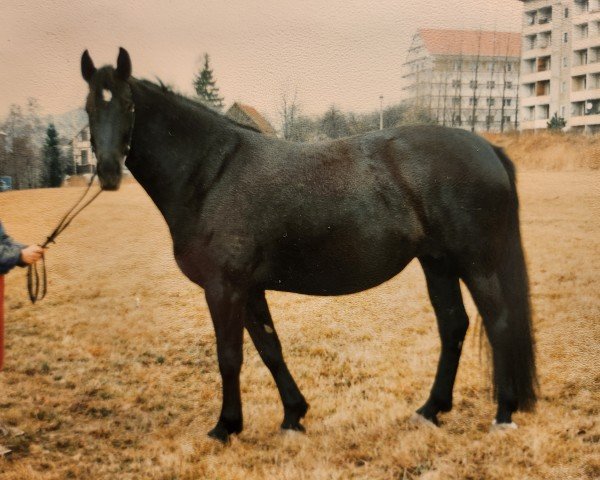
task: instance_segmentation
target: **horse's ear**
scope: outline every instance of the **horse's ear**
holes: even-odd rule
[[[117,66],[116,73],[118,77],[125,81],[131,76],[132,68],[130,57],[128,53],[124,48],[120,47],[119,49],[119,53],[117,61]]]
[[[87,49],[83,53],[81,59],[81,72],[83,77],[85,81],[89,83],[93,75],[97,71]]]

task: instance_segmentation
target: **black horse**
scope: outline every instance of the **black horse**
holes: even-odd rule
[[[219,366],[222,377],[222,408],[217,426],[208,434],[222,441],[243,429],[239,378],[242,361],[243,329],[247,329],[259,353],[275,379],[284,407],[283,429],[304,430],[300,422],[309,408],[285,362],[265,298],[266,289],[316,295],[342,295],[369,289],[395,276],[416,256],[423,267],[442,342],[441,355],[431,395],[417,413],[437,425],[437,413],[451,410],[453,386],[468,322],[458,282],[462,279],[470,290],[480,313],[493,351],[493,384],[498,407],[495,423],[510,426],[515,410],[530,410],[536,402],[536,376],[526,267],[521,243],[514,167],[502,150],[463,130],[434,126],[406,126],[323,143],[297,144],[269,137],[153,83],[132,78],[129,53],[120,48],[116,70],[109,65],[97,70],[86,50],[81,59],[82,76],[90,86],[86,105],[101,187],[107,191],[119,188],[123,160],[163,214],[172,235],[175,259],[183,274],[204,289],[216,333]]]

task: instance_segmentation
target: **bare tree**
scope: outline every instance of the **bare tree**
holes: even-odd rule
[[[502,96],[501,103],[502,101],[501,110],[501,122],[500,131],[504,133],[505,119],[506,93],[507,87],[508,65],[509,51],[510,41],[507,41],[505,54],[503,64],[503,81]]]
[[[471,127],[471,131],[474,133],[477,119],[476,111],[477,113],[477,106],[478,100],[477,96],[478,82],[478,78],[480,62],[481,46],[481,31],[479,31],[478,42],[478,51],[475,62],[474,78],[471,82],[471,86],[473,91],[472,98],[472,104]]]
[[[487,101],[488,105],[488,110],[486,118],[486,131],[490,131],[492,120],[492,108],[495,102],[493,95],[493,91],[495,87],[495,80],[496,54],[496,29],[493,35],[493,51],[491,67],[490,72],[490,80],[487,86],[488,88],[488,97]]]
[[[462,91],[463,69],[463,51],[461,46],[460,54],[457,61],[455,59],[455,69],[458,73],[454,81],[454,96],[453,100],[452,121],[452,126],[462,126]],[[458,106],[458,113],[456,112],[457,108]]]
[[[299,114],[299,107],[297,99],[297,88],[295,88],[293,94],[291,96],[286,92],[282,92],[281,97],[281,102],[279,112],[281,120],[281,133],[283,138],[289,140],[293,139],[296,120]]]
[[[519,97],[520,75],[520,63],[519,61],[515,63],[517,71],[517,78],[516,83],[517,87],[515,101],[515,113],[514,130],[518,130],[519,101]]]
[[[1,173],[12,177],[14,189],[33,188],[39,186],[43,172],[43,162],[40,149],[43,138],[43,126],[39,116],[39,105],[36,99],[29,98],[25,112],[21,106],[12,104],[8,114],[0,128],[5,134],[5,151],[3,155],[3,169]]]

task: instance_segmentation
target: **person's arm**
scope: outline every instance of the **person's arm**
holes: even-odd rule
[[[16,266],[25,266],[33,263],[40,259],[43,254],[43,249],[37,245],[33,245],[27,246],[17,242],[7,235],[0,221],[0,275],[7,273],[9,271]]]
[[[12,240],[6,233],[3,228],[0,222],[0,274],[6,273],[17,265],[24,266],[25,262],[22,258],[21,253],[25,246]]]

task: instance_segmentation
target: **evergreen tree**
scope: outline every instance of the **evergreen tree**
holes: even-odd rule
[[[43,186],[48,187],[61,187],[64,177],[63,163],[61,159],[58,134],[53,123],[49,123],[46,133],[46,138],[43,151],[44,165]]]
[[[557,113],[555,113],[553,117],[547,122],[547,126],[549,130],[558,131],[562,130],[566,125],[566,121],[563,117],[559,117]]]
[[[193,85],[198,96],[203,102],[209,106],[219,110],[223,108],[223,98],[219,94],[219,89],[216,85],[216,82],[213,78],[213,72],[210,66],[210,60],[209,56],[206,52],[204,55],[204,63],[202,69],[196,76],[193,82]]]
[[[348,136],[350,133],[346,116],[334,105],[332,105],[323,116],[321,120],[321,133],[332,139]]]

